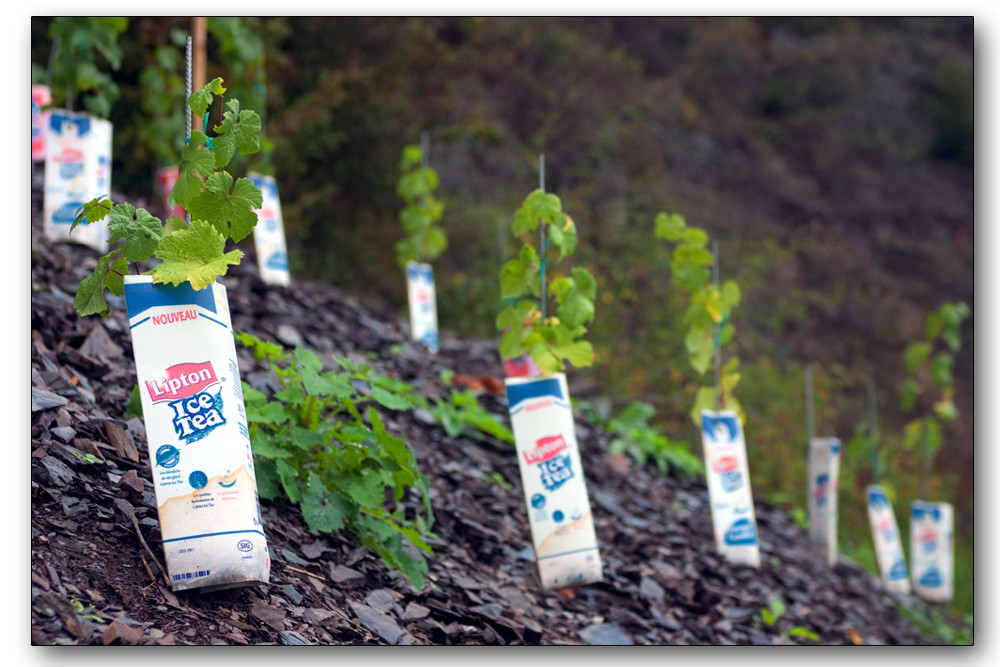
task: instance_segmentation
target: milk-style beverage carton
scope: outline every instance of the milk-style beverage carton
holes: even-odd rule
[[[745,442],[739,417],[734,411],[715,412],[702,410],[702,432],[707,484],[711,506],[712,520],[717,551],[732,563],[760,567],[759,542],[747,460]]]
[[[888,590],[905,595],[910,594],[911,590],[908,572],[899,532],[892,508],[884,489],[879,485],[868,485],[867,490],[868,511],[877,560],[883,581]]]
[[[258,222],[254,229],[254,238],[258,267],[261,278],[266,284],[289,286],[291,281],[283,220],[277,185],[274,177],[250,172],[247,177],[262,192],[262,207],[257,211]]]
[[[507,378],[505,382],[512,427],[539,577],[545,590],[601,581],[603,577],[601,560],[577,441],[565,374],[556,373],[548,376],[533,378]]]
[[[811,438],[810,445],[808,473],[809,477],[809,529],[810,539],[823,555],[830,566],[835,565],[837,560],[838,485],[841,448],[839,439],[830,437],[824,438]]]
[[[421,342],[432,352],[438,352],[438,330],[435,287],[432,267],[428,264],[413,262],[407,262],[406,271],[408,297],[412,338]]]
[[[49,115],[46,137],[46,151],[44,185],[44,210],[43,233],[54,240],[79,242],[102,252],[107,252],[108,229],[106,220],[79,226],[70,235],[70,230],[78,209],[87,202],[101,195],[110,195],[112,125],[109,121],[84,113],[77,113],[52,109]]]
[[[269,582],[270,555],[260,513],[256,479],[226,289],[218,283],[196,292],[187,282],[180,286],[153,285],[151,276],[125,276],[125,294],[167,570],[173,590],[199,589],[214,590]]]
[[[47,108],[52,102],[51,89],[46,85],[32,84],[31,89],[31,156],[32,162],[44,162],[46,153],[46,129],[50,113]]]
[[[953,508],[949,503],[915,500],[911,507],[911,550],[912,584],[915,593],[925,600],[936,602],[949,602],[953,596],[954,549],[953,544]]]

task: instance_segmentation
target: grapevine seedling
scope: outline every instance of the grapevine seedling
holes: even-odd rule
[[[922,448],[924,462],[921,486],[921,497],[926,498],[931,461],[943,443],[942,422],[950,422],[957,418],[958,413],[953,400],[954,390],[952,370],[954,353],[961,348],[961,323],[970,313],[967,303],[959,302],[944,304],[928,316],[923,340],[912,343],[906,347],[903,357],[908,375],[903,389],[902,408],[908,412],[917,411],[921,414],[906,425],[903,445],[910,451],[916,451]]]
[[[568,276],[553,277],[555,265],[574,253],[577,242],[577,230],[571,218],[563,212],[560,198],[539,188],[529,194],[515,214],[512,226],[513,234],[523,242],[518,256],[506,262],[500,269],[501,297],[507,305],[498,315],[495,322],[497,329],[503,332],[500,347],[501,359],[510,360],[528,353],[545,376],[562,370],[567,362],[578,368],[590,366],[594,359],[592,344],[583,338],[595,314],[596,281],[586,268],[574,267]],[[530,237],[541,229],[548,233],[540,253],[530,242]],[[556,300],[555,315],[545,316],[548,304],[544,301],[550,296]],[[550,259],[550,245],[555,247],[554,258]]]
[[[187,281],[196,291],[208,287],[232,265],[239,263],[244,255],[239,249],[225,251],[227,241],[239,242],[251,233],[257,221],[256,211],[262,204],[262,194],[247,177],[235,179],[225,169],[236,154],[252,154],[260,149],[261,121],[256,111],[242,109],[237,98],[226,102],[221,122],[213,128],[214,136],[210,138],[203,131],[194,131],[182,151],[178,179],[169,197],[169,205],[181,205],[192,216],[189,226],[182,218],[170,217],[164,222],[149,213],[126,202],[116,203],[103,195],[83,205],[71,227],[71,232],[78,224],[91,224],[107,218],[110,245],[120,241],[121,245],[99,258],[94,272],[81,282],[73,303],[79,314],[108,316],[109,310],[104,291],[120,296],[124,293],[123,277],[133,264],[156,258],[161,261],[145,274],[152,274],[154,283],[179,285]],[[189,97],[188,106],[195,115],[203,116],[216,98],[226,91],[221,78],[217,78]]]
[[[426,148],[408,144],[403,150],[400,163],[402,174],[397,186],[397,192],[404,202],[400,215],[400,221],[407,236],[394,244],[398,265],[405,269],[409,262],[431,262],[442,254],[447,248],[447,238],[439,223],[443,215],[444,204],[433,195],[439,183],[438,175],[434,169],[426,165]]]
[[[719,366],[717,350],[732,340],[734,329],[729,317],[742,298],[737,282],[728,279],[720,288],[713,280],[712,269],[714,258],[708,247],[709,237],[703,230],[689,225],[681,215],[661,212],[655,217],[655,235],[673,245],[670,267],[674,283],[692,296],[684,317],[688,329],[685,339],[685,348],[689,356],[689,363],[699,376],[705,376],[714,365],[718,379],[714,385],[699,387],[690,415],[694,423],[700,428],[702,409],[717,411],[718,405],[733,410],[743,419],[742,411],[734,392],[740,378],[740,360],[733,355],[723,366]]]

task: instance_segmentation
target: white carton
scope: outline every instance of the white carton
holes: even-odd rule
[[[85,113],[75,113],[53,109],[49,115],[46,137],[46,152],[44,186],[44,211],[43,230],[45,235],[56,240],[77,242],[91,247],[102,253],[108,251],[108,232],[106,220],[79,226],[70,235],[70,229],[79,208],[85,203],[101,195],[110,195],[112,126],[110,122]]]
[[[539,577],[544,588],[551,589],[600,581],[603,577],[601,560],[577,440],[565,375],[558,373],[537,378],[506,378],[508,404]]]
[[[891,505],[883,488],[878,485],[869,485],[866,490],[869,517],[877,560],[883,580],[888,590],[905,595],[910,594],[911,590],[905,558],[897,525]]]
[[[438,331],[435,287],[432,267],[428,264],[413,262],[408,262],[406,267],[407,287],[412,338],[421,342],[432,352],[438,352]]]
[[[226,290],[220,283],[195,292],[187,282],[183,286],[154,285],[150,276],[125,276],[125,293],[166,563],[172,588],[214,590],[268,582],[270,558],[260,513],[255,474]]]
[[[812,542],[822,550],[829,566],[834,566],[837,560],[838,485],[841,444],[838,438],[812,438],[810,442],[809,465],[809,532]]]
[[[254,229],[254,239],[260,277],[266,284],[289,286],[291,283],[285,234],[278,190],[274,177],[250,172],[247,177],[262,192],[262,207],[257,211],[258,222]]]
[[[911,507],[911,555],[913,591],[923,599],[934,602],[949,602],[953,596],[953,570],[954,564],[953,541],[953,508],[949,503],[914,500]]]
[[[733,563],[755,567],[760,565],[759,542],[750,482],[745,442],[740,421],[737,414],[732,411],[715,412],[702,410],[702,433],[707,482],[717,551]]]

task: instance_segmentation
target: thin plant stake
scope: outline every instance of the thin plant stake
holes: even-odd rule
[[[814,408],[813,391],[813,381],[811,363],[807,363],[805,369],[806,416],[807,436],[809,442],[811,442],[815,436]]]
[[[426,189],[426,172],[428,161],[427,155],[429,150],[429,137],[426,131],[421,134],[421,178],[424,183]],[[425,230],[421,229],[420,234],[417,240],[417,247],[416,251],[418,263],[423,263],[423,251]],[[423,198],[420,206],[426,206],[426,202]]]
[[[722,321],[716,324],[716,333],[714,343],[714,388],[715,410],[717,416],[720,409],[720,388],[721,358],[721,347]],[[718,291],[719,283],[718,241],[713,240],[712,246],[713,266],[713,286]]]
[[[877,484],[881,474],[878,454],[879,438],[879,433],[877,421],[875,390],[874,380],[869,377],[868,386],[869,431],[871,440],[871,453],[874,479]]]
[[[186,124],[185,145],[187,145],[190,141],[192,129],[192,112],[187,103],[192,94],[192,35],[186,36],[186,92],[184,102]],[[191,212],[186,210],[185,213],[185,219],[188,226],[190,226],[191,220]]]
[[[540,231],[540,306],[541,320],[544,325],[547,315],[547,299],[546,276],[547,250],[546,229],[544,221],[540,221],[539,229]],[[545,169],[544,154],[540,154],[539,159],[539,187],[542,192],[545,192]]]

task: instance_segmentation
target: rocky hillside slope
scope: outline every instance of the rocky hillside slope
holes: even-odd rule
[[[297,509],[264,501],[263,518],[273,557],[270,584],[211,593],[172,592],[161,575],[162,550],[142,420],[121,418],[136,380],[129,334],[122,307],[106,319],[76,317],[71,297],[97,253],[75,244],[55,244],[40,235],[38,176],[34,178],[31,289],[31,644],[356,645],[501,645],[938,644],[917,632],[900,614],[902,606],[923,603],[890,595],[865,571],[846,561],[831,568],[809,552],[806,534],[788,516],[763,502],[756,503],[763,563],[758,570],[732,566],[715,553],[704,481],[665,476],[608,452],[609,435],[578,413],[576,424],[605,572],[601,583],[553,592],[542,591],[537,578],[517,464],[511,446],[488,437],[449,437],[430,415],[417,411],[388,412],[387,427],[411,445],[430,484],[437,536],[427,582],[419,591],[370,552],[339,535],[310,534]],[[455,380],[477,391],[481,405],[508,423],[496,341],[458,340],[445,332],[437,355],[409,342],[407,324],[395,314],[368,307],[326,284],[297,281],[289,289],[265,286],[249,258],[227,278],[235,328],[289,346],[300,343],[319,352],[370,359],[379,371],[417,386],[430,397],[444,393],[439,371],[454,371]],[[779,599],[787,609],[772,626],[762,622],[760,612]],[[242,355],[242,375],[251,384],[262,370],[249,355]],[[816,634],[818,641],[788,633],[796,627]]]

